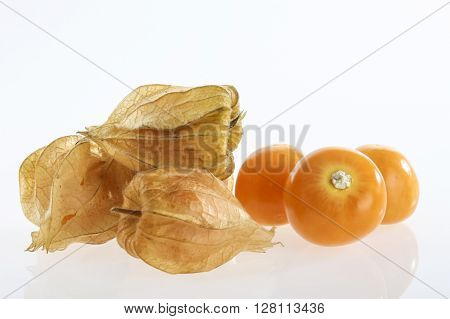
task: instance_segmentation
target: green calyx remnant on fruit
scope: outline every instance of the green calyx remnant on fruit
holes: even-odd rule
[[[352,179],[351,175],[342,170],[339,170],[332,173],[331,178],[331,182],[335,188],[340,190],[344,190],[350,187],[352,183]]]

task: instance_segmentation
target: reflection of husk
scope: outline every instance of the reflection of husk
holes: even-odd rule
[[[232,86],[209,86],[193,88],[189,88],[158,85],[148,85],[135,90],[121,102],[105,124],[98,127],[91,127],[83,134],[97,143],[107,152],[124,165],[135,171],[140,171],[158,167],[175,167],[208,169],[217,177],[224,179],[231,175],[234,168],[234,162],[231,152],[237,147],[242,136],[242,114],[239,109],[238,93]]]
[[[226,262],[242,251],[262,252],[267,248],[271,247],[274,230],[267,230],[255,223],[246,213],[238,201],[227,188],[225,184],[209,173],[201,170],[158,169],[137,174],[124,191],[124,202],[121,208],[112,209],[120,215],[117,238],[120,245],[130,254],[161,270],[170,273],[190,273],[207,271],[215,268]]]
[[[62,250],[74,242],[97,244],[103,243],[115,237],[118,218],[109,214],[110,208],[122,202],[122,187],[132,178],[132,172],[106,154],[101,154],[96,146],[78,136],[68,136],[56,140],[44,148],[40,149],[28,157],[21,166],[19,173],[20,180],[21,200],[25,215],[36,225],[40,227],[39,231],[32,233],[32,243],[27,250],[34,251],[42,247],[48,251]]]

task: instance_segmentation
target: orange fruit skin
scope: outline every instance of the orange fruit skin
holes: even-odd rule
[[[419,198],[419,184],[417,176],[409,161],[401,153],[394,149],[385,146],[377,145],[365,145],[356,149],[370,158],[376,164],[384,178],[387,189],[387,207],[385,216],[382,223],[387,224],[397,223],[404,220],[413,214],[417,206]]]
[[[319,245],[334,246],[346,244],[359,239],[371,232],[380,224],[384,217],[387,199],[386,188],[382,175],[375,164],[362,153],[350,149],[334,147],[328,147],[316,151],[303,158],[292,172],[287,182],[284,199],[288,220],[297,233],[309,241]],[[352,181],[350,187],[346,189],[336,189],[331,181],[332,174],[338,170],[342,170],[351,175]]]
[[[245,161],[241,167],[238,174],[235,187],[235,194],[249,215],[257,222],[262,225],[268,225],[273,226],[287,224],[287,219],[284,207],[283,198],[284,186],[291,171],[295,165],[304,155],[295,148],[289,145],[280,144],[262,148],[250,155]]]

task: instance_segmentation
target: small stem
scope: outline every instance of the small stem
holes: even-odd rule
[[[333,185],[336,189],[343,190],[344,190],[350,187],[352,183],[352,176],[346,172],[342,170],[338,170],[333,173],[330,180]]]
[[[112,207],[110,211],[113,213],[122,214],[126,214],[134,216],[139,217],[142,215],[142,212],[137,210],[132,210],[120,208],[114,207],[113,209]]]

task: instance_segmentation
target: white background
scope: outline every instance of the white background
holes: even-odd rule
[[[1,155],[0,295],[5,296],[70,253],[74,253],[9,297],[74,298],[172,298],[229,298],[291,298],[366,297],[440,298],[439,294],[390,263],[360,243],[338,248],[321,248],[305,242],[287,226],[280,229],[277,238],[285,243],[263,254],[244,253],[218,269],[204,274],[170,276],[153,269],[122,251],[114,240],[103,246],[71,246],[68,250],[52,254],[24,252],[34,228],[22,214],[19,200],[17,172],[22,160],[31,152],[56,138],[104,121],[117,104],[130,90],[1,4],[0,5],[0,59]],[[189,1],[7,1],[7,4],[130,86],[159,83],[193,86],[207,84],[234,84],[240,92],[242,107],[247,110],[246,124],[262,125],[290,106],[442,5],[445,1]],[[450,173],[449,124],[450,116],[450,9],[449,5],[271,123],[286,128],[294,124],[299,132],[305,124],[311,125],[303,147],[305,153],[330,144],[354,147],[368,143],[386,144],[400,149],[413,163],[421,182],[420,204],[414,216],[402,224],[378,229],[364,241],[443,294],[450,296]],[[235,155],[239,166],[243,156],[260,145],[248,135]],[[276,136],[261,143],[293,142]]]

